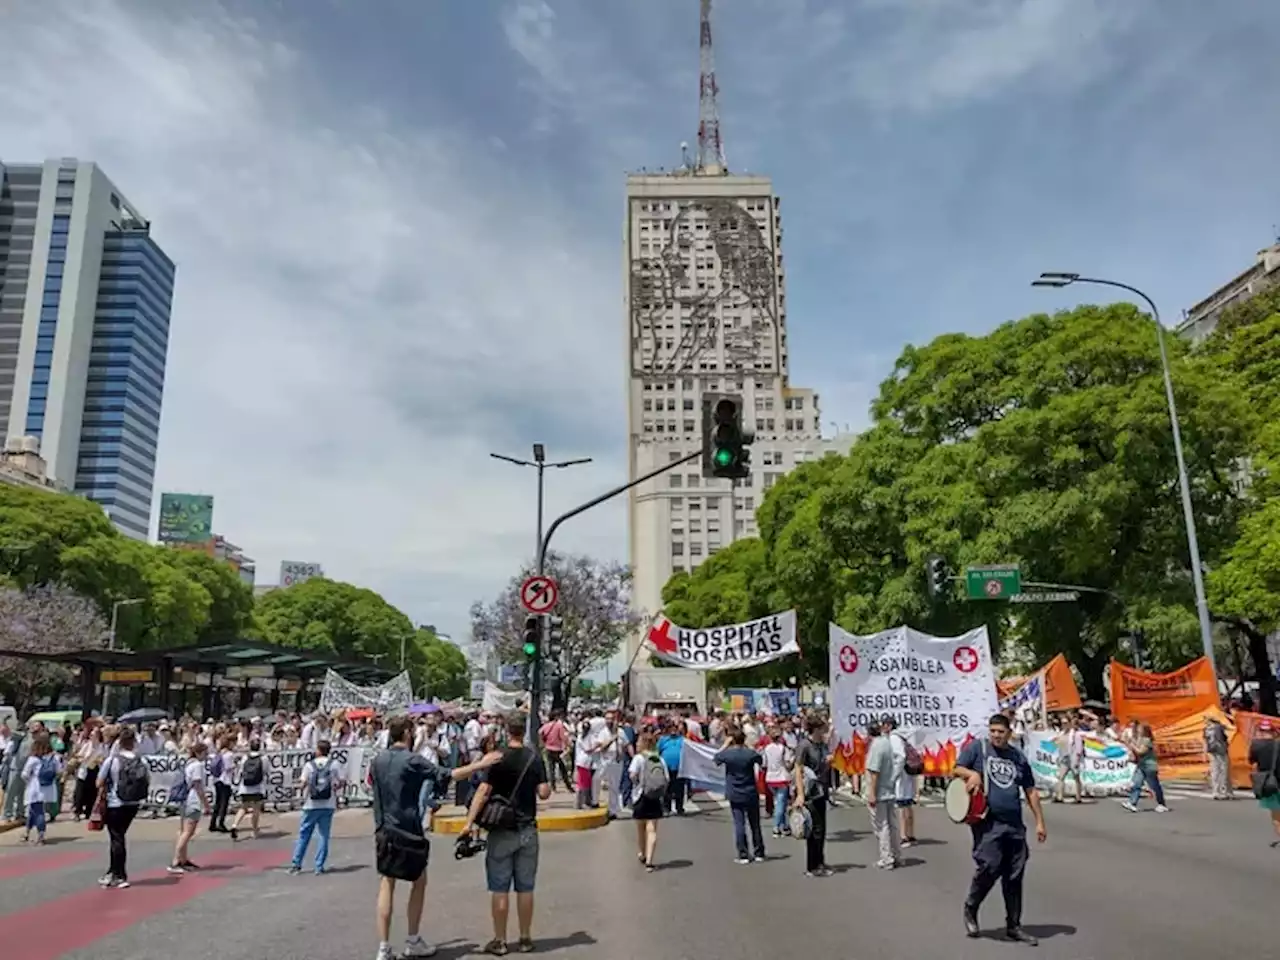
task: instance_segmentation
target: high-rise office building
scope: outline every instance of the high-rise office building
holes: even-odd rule
[[[101,504],[116,526],[127,535],[144,540],[148,536],[164,382],[175,266],[151,236],[150,225],[94,163],[65,159],[35,164],[0,164],[0,423],[7,438],[35,437],[52,481]]]
[[[729,174],[720,136],[708,0],[703,0],[700,25],[701,97],[697,153],[672,172],[630,174],[627,179],[624,273],[624,307],[627,330],[629,469],[632,479],[701,449],[701,405],[704,392],[741,394],[755,434],[750,478],[738,481],[704,478],[697,460],[629,490],[628,528],[634,602],[639,610],[652,615],[662,608],[661,590],[674,571],[691,570],[735,538],[757,534],[754,514],[766,491],[794,465],[849,445],[822,440],[818,395],[789,383],[786,326],[787,308],[780,203],[767,176]]]

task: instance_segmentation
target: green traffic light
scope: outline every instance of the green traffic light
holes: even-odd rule
[[[523,652],[528,658],[537,654],[537,645],[532,642],[526,642],[523,646]]]
[[[719,448],[714,452],[713,459],[717,467],[727,467],[733,464],[734,456],[732,450],[725,448]]]

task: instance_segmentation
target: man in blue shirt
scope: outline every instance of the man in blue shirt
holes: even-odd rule
[[[756,769],[764,764],[760,754],[745,745],[745,732],[735,726],[730,733],[730,745],[714,755],[714,763],[724,768],[726,781],[726,798],[730,803],[737,849],[737,864],[748,864],[753,859],[748,855],[747,830],[749,826],[755,862],[763,862],[766,858],[760,820],[760,800],[756,782]]]
[[[973,857],[976,867],[963,912],[966,933],[970,938],[979,936],[978,909],[999,879],[1006,908],[1006,932],[1009,940],[1035,946],[1038,941],[1021,927],[1021,918],[1025,867],[1029,854],[1020,798],[1025,794],[1035,820],[1037,839],[1043,844],[1047,835],[1041,802],[1030,765],[1021,751],[1010,744],[1010,722],[1002,713],[990,717],[987,740],[970,742],[960,753],[952,776],[965,782],[969,793],[985,792],[987,811],[985,818],[973,826]]]

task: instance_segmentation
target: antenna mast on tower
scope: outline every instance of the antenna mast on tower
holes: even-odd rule
[[[700,21],[700,88],[698,142],[696,172],[705,175],[724,175],[728,173],[721,134],[717,99],[718,89],[715,73],[715,63],[712,39],[711,20],[712,0],[701,0]]]

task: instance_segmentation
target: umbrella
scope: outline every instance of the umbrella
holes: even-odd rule
[[[158,708],[141,708],[129,712],[117,718],[117,722],[127,724],[142,724],[165,721],[170,719],[168,711]]]
[[[411,705],[408,711],[410,715],[420,715],[440,712],[441,708],[439,705],[429,702],[419,702]]]
[[[267,707],[256,707],[252,706],[239,710],[233,717],[238,720],[251,720],[270,715],[274,712]]]

